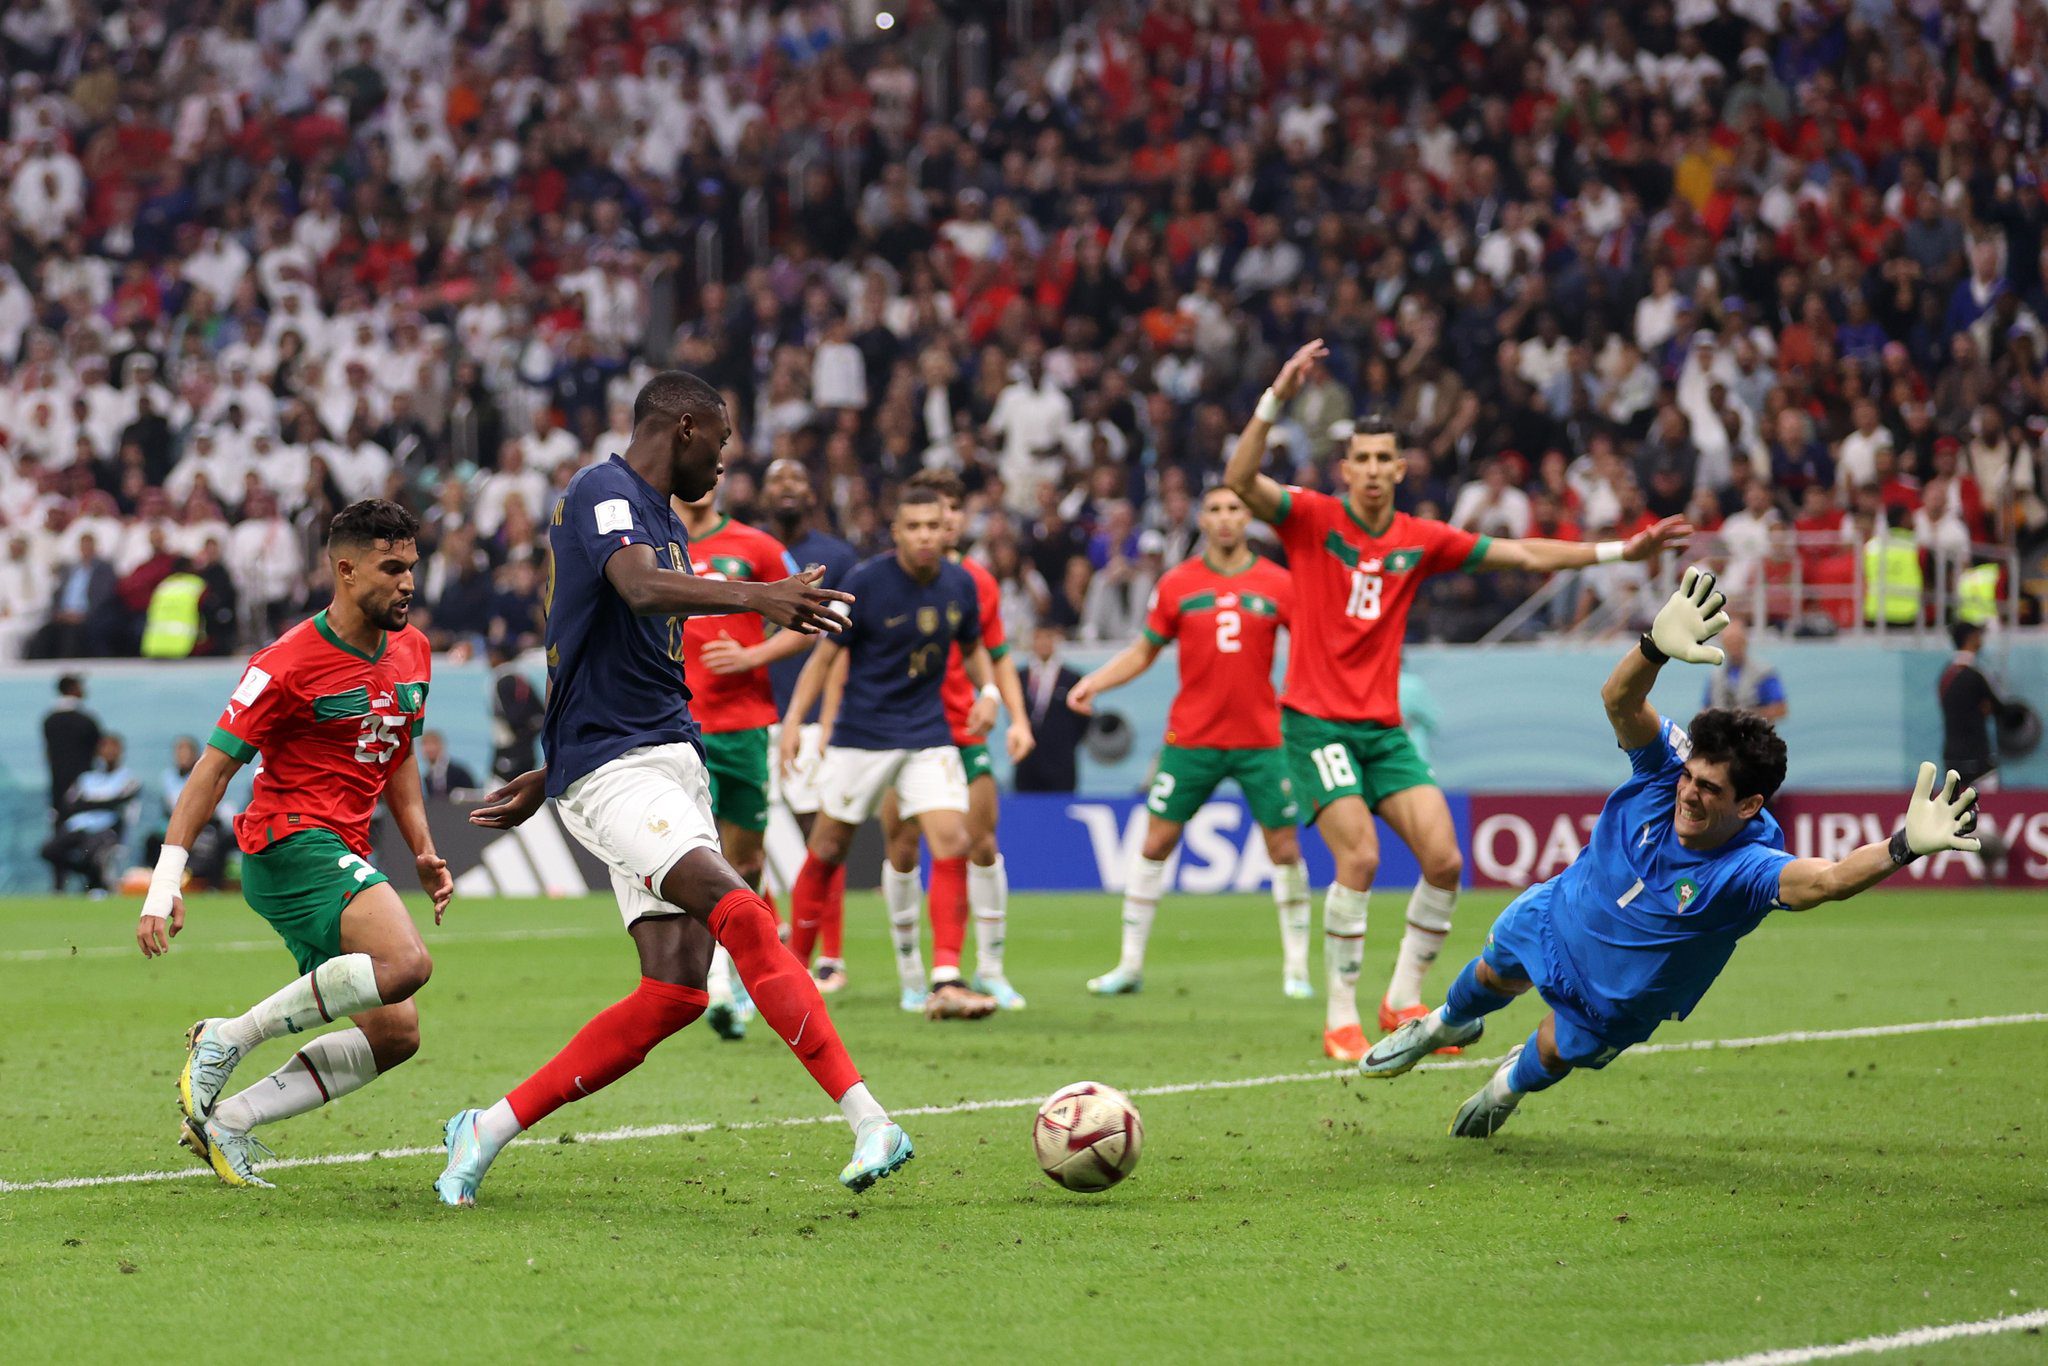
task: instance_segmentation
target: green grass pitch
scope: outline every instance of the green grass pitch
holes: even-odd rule
[[[1684,1363],[2048,1307],[2047,1023],[1628,1057],[1531,1100],[1492,1143],[1449,1140],[1445,1126],[1482,1071],[1421,1072],[1387,1085],[1335,1077],[1140,1097],[1148,1144],[1135,1177],[1101,1197],[1069,1195],[1035,1170],[1024,1105],[907,1117],[919,1159],[862,1198],[835,1184],[849,1144],[842,1125],[771,1122],[834,1112],[768,1029],[728,1045],[700,1025],[664,1045],[638,1073],[543,1125],[545,1144],[508,1150],[472,1212],[434,1204],[432,1154],[280,1170],[275,1192],[229,1191],[210,1178],[25,1190],[19,1184],[176,1169],[174,1078],[192,1019],[245,1006],[286,979],[292,962],[238,901],[208,897],[168,960],[146,965],[132,949],[133,904],[26,900],[0,904],[0,1182],[0,1346],[0,1361],[347,1357],[926,1361],[1063,1354],[1152,1361],[1340,1358]],[[1098,1002],[1081,985],[1115,960],[1114,898],[1018,896],[1012,909],[1010,967],[1031,1008],[981,1024],[936,1025],[900,1014],[878,900],[856,895],[848,909],[852,986],[832,1011],[877,1095],[894,1109],[1040,1096],[1079,1078],[1135,1089],[1330,1070],[1318,1049],[1322,1004],[1281,998],[1274,912],[1264,897],[1171,898],[1162,906],[1144,995]],[[429,1145],[452,1110],[501,1096],[633,981],[633,959],[609,901],[457,903],[438,932],[420,1058],[355,1097],[263,1133],[285,1160]],[[1749,940],[1692,1020],[1659,1033],[1659,1044],[2047,1010],[2048,910],[2040,893],[1881,893],[1802,916],[1777,915]],[[1902,1353],[1914,1362],[2041,1360],[2042,1337],[2016,1333]],[[1480,943],[1501,896],[1469,895],[1433,991]],[[1374,994],[1391,960],[1402,894],[1380,895],[1362,995]],[[690,1122],[753,1125],[622,1141],[572,1142],[575,1133]],[[1495,1057],[1534,1025],[1539,1005],[1513,1006],[1474,1052]],[[289,1056],[278,1042],[243,1067],[252,1081]]]

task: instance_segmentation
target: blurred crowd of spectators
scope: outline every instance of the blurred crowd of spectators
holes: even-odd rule
[[[2038,556],[2048,524],[2038,479],[2048,404],[2043,155],[2048,155],[2048,12],[2038,0],[1653,0],[1546,4],[1507,0],[1172,0],[969,4],[939,0],[19,0],[0,15],[0,566],[0,651],[55,656],[133,652],[154,595],[175,579],[204,604],[196,650],[231,653],[324,600],[318,532],[339,504],[377,493],[420,507],[427,527],[420,618],[444,649],[526,644],[538,630],[539,526],[568,476],[623,444],[631,393],[652,369],[681,365],[729,392],[737,429],[724,498],[744,517],[770,458],[806,461],[846,537],[877,547],[895,483],[921,466],[956,467],[973,492],[975,546],[1003,583],[1013,630],[1043,621],[1096,641],[1131,635],[1156,574],[1195,547],[1194,503],[1280,359],[1317,334],[1334,352],[1274,437],[1277,472],[1324,484],[1343,423],[1368,405],[1392,412],[1410,456],[1401,505],[1495,534],[1605,537],[1683,510],[1754,571],[1796,526],[1803,545],[1859,545],[1893,517],[1929,557],[1968,561],[1975,542]],[[1439,582],[1418,631],[1471,639],[1533,585],[1499,575]],[[1589,578],[1580,612],[1624,582]]]

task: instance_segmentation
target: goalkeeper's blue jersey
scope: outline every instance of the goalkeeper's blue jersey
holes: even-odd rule
[[[1731,840],[1713,850],[1697,851],[1681,846],[1673,830],[1676,785],[1691,744],[1680,726],[1665,718],[1654,742],[1628,753],[1633,775],[1608,797],[1588,845],[1576,861],[1542,889],[1557,966],[1570,972],[1584,1001],[1610,1022],[1644,1025],[1687,1016],[1724,966],[1738,941],[1778,907],[1781,872],[1792,856],[1784,850],[1783,830],[1766,810],[1747,823]]]

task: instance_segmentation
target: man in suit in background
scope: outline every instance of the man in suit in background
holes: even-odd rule
[[[96,538],[90,533],[80,536],[75,560],[58,571],[49,620],[29,642],[29,658],[56,659],[111,655],[122,619],[114,567],[100,555]]]
[[[1080,675],[1059,662],[1058,653],[1063,637],[1057,628],[1041,625],[1034,630],[1030,656],[1022,679],[1024,696],[1038,747],[1015,767],[1014,786],[1018,792],[1074,792],[1077,781],[1076,751],[1086,731],[1087,720],[1067,707],[1067,697]]]
[[[85,688],[81,675],[65,673],[57,681],[58,702],[43,718],[43,737],[50,778],[50,806],[54,824],[62,825],[67,796],[76,782],[94,763],[102,732],[96,717],[84,707]]]
[[[424,795],[431,798],[445,798],[453,791],[474,789],[477,785],[475,777],[470,770],[450,756],[442,732],[428,729],[421,734],[418,756]]]

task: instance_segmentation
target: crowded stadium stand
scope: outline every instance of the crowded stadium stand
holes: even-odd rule
[[[345,501],[382,493],[423,512],[423,624],[442,651],[531,644],[538,628],[536,527],[573,471],[621,446],[629,397],[656,368],[692,369],[727,391],[736,427],[723,498],[743,518],[773,457],[806,462],[847,538],[875,549],[897,484],[919,467],[955,468],[972,492],[974,551],[1000,578],[1012,629],[1049,622],[1082,642],[1133,636],[1153,580],[1194,545],[1193,503],[1283,357],[1317,334],[1333,352],[1276,434],[1270,469],[1318,485],[1353,414],[1384,408],[1409,454],[1401,506],[1493,534],[1607,538],[1684,511],[1752,620],[1799,634],[1937,629],[1964,601],[2017,623],[2037,616],[2048,522],[2039,476],[2048,405],[2043,7],[2028,0],[1397,5],[1348,0],[758,2],[506,0],[42,0],[0,16],[0,536],[0,650],[8,657],[236,655],[323,602],[319,532]],[[1656,595],[1645,567],[1616,563],[1543,582],[1507,575],[1437,580],[1414,630],[1447,641],[1630,629]]]

